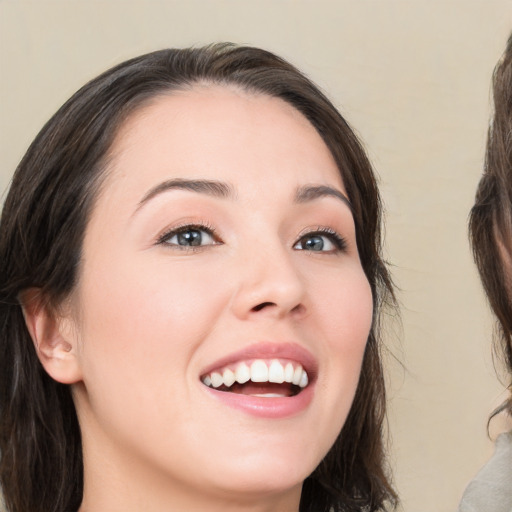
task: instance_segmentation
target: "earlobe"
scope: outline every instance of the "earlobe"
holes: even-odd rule
[[[72,384],[80,381],[82,377],[80,364],[77,355],[77,338],[71,326],[71,319],[58,313],[48,303],[40,288],[32,288],[23,292],[21,299],[23,313],[26,325],[35,347],[38,358],[48,374],[55,380],[64,384]]]

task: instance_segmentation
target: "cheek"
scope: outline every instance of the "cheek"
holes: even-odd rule
[[[335,353],[339,350],[358,353],[364,350],[372,322],[373,314],[373,300],[370,285],[361,267],[354,266],[339,276],[326,280],[324,286],[317,291],[317,300],[319,315],[322,319],[325,330],[325,337],[331,350]]]
[[[337,273],[331,273],[330,278],[321,280],[322,285],[313,286],[312,304],[314,308],[310,317],[316,320],[306,327],[308,338],[319,341],[315,344],[322,362],[319,370],[316,393],[319,399],[315,405],[315,431],[317,435],[312,437],[309,442],[320,453],[326,454],[332,446],[343,426],[351,408],[359,380],[362,362],[373,316],[373,305],[371,288],[360,266],[355,265]]]
[[[373,304],[371,288],[361,267],[354,266],[338,277],[333,276],[320,288],[316,292],[316,308],[318,320],[317,328],[318,334],[325,342],[318,348],[324,352],[322,359],[326,361],[325,380],[321,379],[318,383],[328,395],[331,403],[340,406],[337,410],[348,410],[358,383],[362,361],[373,318]]]
[[[185,265],[161,263],[157,265],[138,265],[132,261],[130,265],[119,264],[109,272],[107,266],[96,266],[84,277],[80,297],[83,312],[81,329],[84,363],[93,373],[102,373],[104,378],[112,380],[122,378],[128,379],[134,386],[136,378],[150,386],[150,382],[161,377],[167,381],[184,372],[195,350],[209,333],[225,302],[225,291],[216,278],[218,274],[196,266],[194,272],[189,272]],[[101,283],[101,286],[91,286],[91,283]]]

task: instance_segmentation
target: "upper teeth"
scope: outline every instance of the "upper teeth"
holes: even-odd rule
[[[230,388],[235,382],[243,384],[249,381],[260,383],[268,382],[273,383],[281,383],[285,382],[294,384],[303,388],[307,386],[309,381],[307,373],[300,364],[289,362],[283,363],[276,359],[268,361],[258,359],[249,364],[245,362],[239,363],[234,370],[230,368],[211,372],[203,377],[202,381],[205,385],[217,388],[223,385]]]

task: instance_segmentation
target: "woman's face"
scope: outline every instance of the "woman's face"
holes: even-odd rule
[[[105,459],[110,462],[101,470],[106,482],[109,472],[129,474],[135,486],[146,479],[164,482],[171,491],[227,496],[291,492],[297,497],[301,484],[329,450],[342,427],[354,397],[372,317],[372,293],[361,266],[356,245],[354,223],[343,183],[331,154],[313,127],[299,112],[279,99],[218,87],[201,87],[156,98],[123,125],[112,149],[110,169],[86,230],[80,278],[73,298],[80,376],[73,393],[83,434],[86,470]]]

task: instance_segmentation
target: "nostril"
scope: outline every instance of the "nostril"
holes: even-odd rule
[[[291,311],[293,312],[291,313],[295,313],[302,314],[305,310],[303,304],[298,304],[298,305],[294,307]]]
[[[260,311],[265,308],[270,306],[274,306],[277,304],[270,302],[264,302],[252,308],[252,311],[256,312]]]

